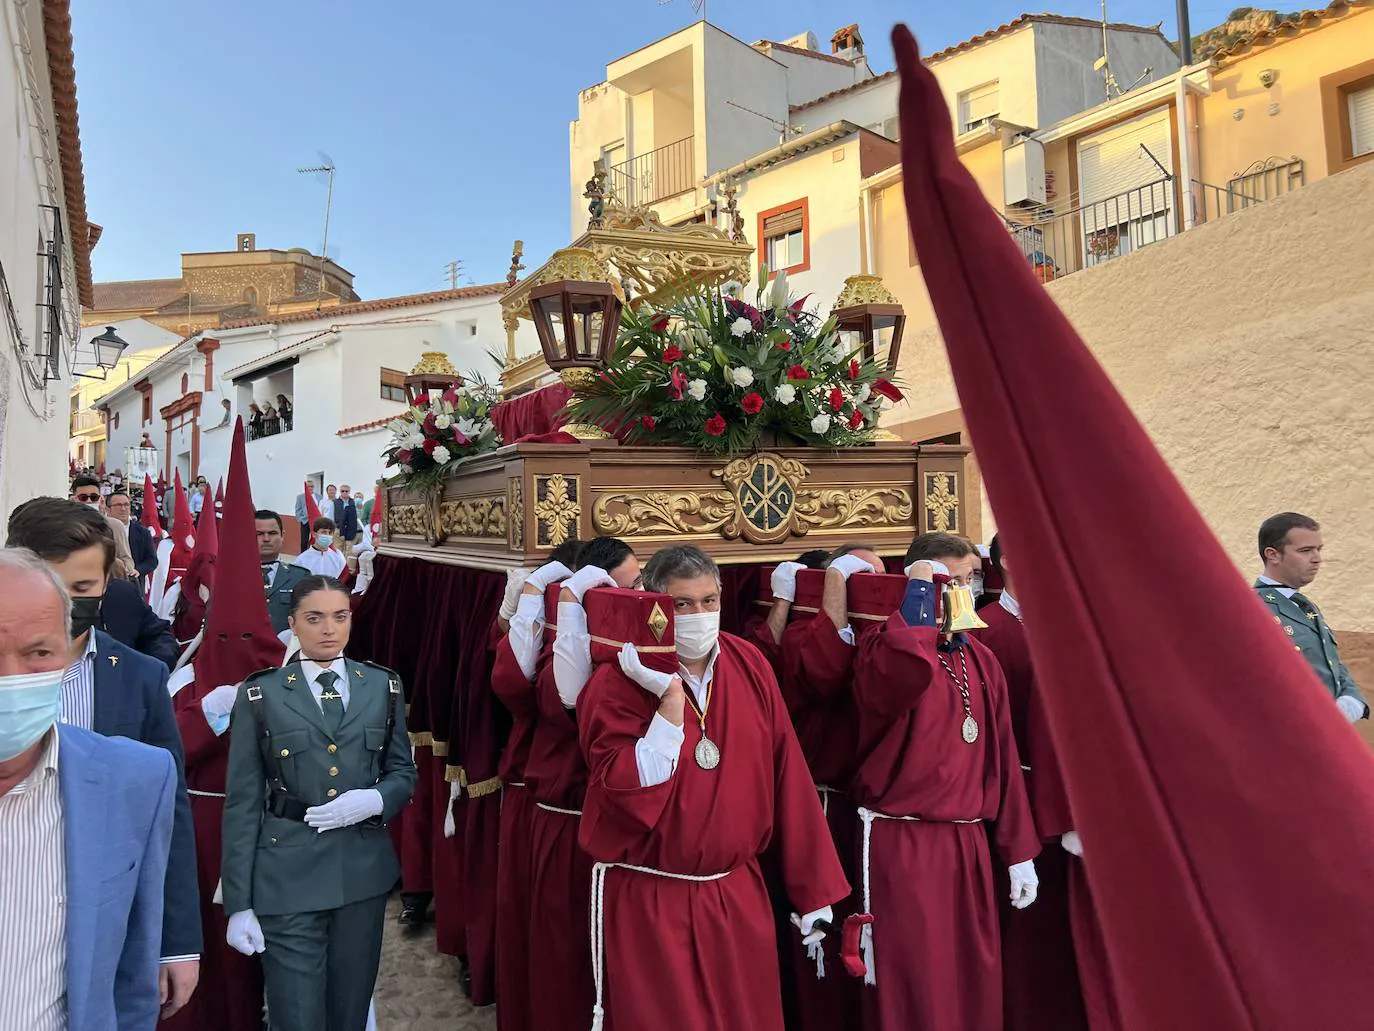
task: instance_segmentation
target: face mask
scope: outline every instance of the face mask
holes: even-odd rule
[[[86,507],[98,512],[101,510],[101,504],[98,500],[93,502],[86,502]]]
[[[720,612],[704,612],[677,616],[675,620],[675,633],[676,647],[679,657],[688,661],[698,660],[707,656],[716,645],[719,633]]]
[[[316,534],[316,543],[319,549],[324,550],[328,549],[331,545],[333,540],[332,534],[324,533]]]
[[[976,574],[970,579],[969,584],[972,596],[975,600],[984,594],[984,580],[982,574]]]
[[[100,623],[103,596],[72,598],[71,636],[74,640]]]
[[[7,761],[18,756],[40,739],[56,722],[60,714],[63,669],[49,672],[0,677],[0,761]]]

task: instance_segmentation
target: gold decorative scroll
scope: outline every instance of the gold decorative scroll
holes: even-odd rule
[[[430,506],[423,504],[390,505],[386,512],[388,534],[427,537],[431,536]]]
[[[524,528],[523,490],[521,478],[511,477],[507,481],[506,504],[507,530],[507,544],[511,551],[523,551]]]
[[[578,530],[580,483],[579,476],[552,475],[535,477],[535,501],[532,510],[536,520],[536,543],[539,548],[555,548],[577,535]]]
[[[503,494],[442,500],[439,506],[439,517],[441,536],[450,536],[504,540],[507,536],[506,498]]]
[[[796,503],[797,521],[800,533],[810,529],[831,530],[850,528],[874,529],[883,528],[904,528],[910,525],[914,505],[910,492],[899,487],[831,489],[799,492]]]
[[[898,299],[887,289],[880,276],[863,274],[850,276],[846,279],[841,291],[832,307],[833,311],[865,304],[899,304]]]
[[[738,511],[731,494],[725,491],[651,491],[624,491],[602,494],[593,505],[593,523],[597,534],[622,537],[637,537],[686,534],[707,535],[719,533],[723,528],[737,520]]]
[[[946,471],[924,473],[924,523],[923,532],[949,532],[956,533],[960,531],[958,487],[957,473]]]
[[[444,352],[429,351],[423,353],[411,372],[412,376],[426,375],[459,376],[458,372]]]

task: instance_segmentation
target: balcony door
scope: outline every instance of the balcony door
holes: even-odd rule
[[[1176,234],[1173,173],[1173,131],[1169,108],[1165,106],[1103,131],[1078,140],[1078,162],[1084,267],[1090,267]]]

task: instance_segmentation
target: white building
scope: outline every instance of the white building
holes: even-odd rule
[[[79,305],[91,301],[90,249],[100,230],[87,221],[76,99],[70,16],[66,0],[21,3],[5,0],[0,5],[0,43],[6,56],[0,75],[0,131],[5,153],[0,163],[0,197],[4,198],[6,216],[0,226],[0,300],[6,306],[0,350],[0,520],[18,504],[37,495],[67,495],[67,468],[63,456],[69,428],[69,392],[79,330]]]
[[[97,408],[108,413],[110,455],[122,455],[147,432],[162,455],[162,467],[169,480],[178,468],[184,479],[200,474],[213,484],[226,473],[233,420],[241,415],[248,424],[251,403],[277,405],[277,395],[285,395],[293,405],[292,429],[248,441],[247,454],[255,504],[289,514],[307,478],[321,491],[327,482],[367,490],[383,473],[382,449],[390,442],[385,424],[405,409],[403,380],[426,350],[444,352],[459,372],[495,381],[501,368],[490,355],[505,351],[499,299],[505,283],[361,302],[314,313],[279,316],[275,322],[232,323],[188,337],[130,381],[98,400]]]
[[[77,468],[106,466],[107,472],[129,473],[125,455],[107,453],[108,434],[104,414],[94,409],[95,401],[130,379],[139,377],[147,366],[180,342],[181,336],[142,318],[130,317],[121,321],[98,323],[82,327],[78,354],[93,354],[93,339],[111,329],[127,346],[113,369],[96,368],[79,370],[72,385],[70,403],[71,410],[68,452],[70,460]]]

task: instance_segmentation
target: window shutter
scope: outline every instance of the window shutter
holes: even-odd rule
[[[1146,148],[1172,173],[1172,131],[1168,109],[1163,109],[1101,133],[1084,138],[1078,145],[1080,202],[1084,208],[1084,230],[1089,231],[1172,210],[1173,185],[1159,182],[1166,176],[1142,149]]]
[[[771,238],[802,230],[803,226],[802,208],[798,207],[769,217],[764,220],[763,235],[765,239]]]
[[[965,92],[960,103],[961,124],[960,131],[967,131],[972,127],[987,119],[1000,115],[1000,87],[998,82],[992,82]]]
[[[1348,94],[1348,103],[1351,143],[1351,157],[1357,157],[1374,152],[1374,85]]]
[[[388,387],[404,388],[406,373],[399,371],[382,367],[381,374],[381,386]]]

